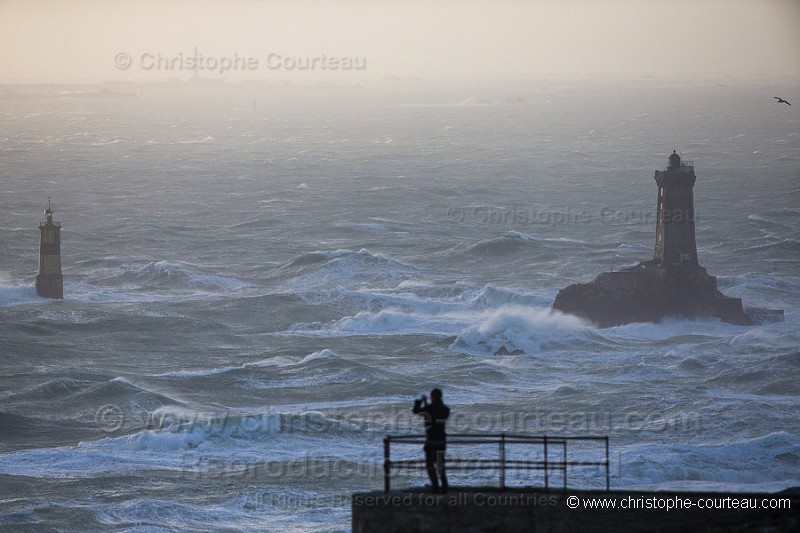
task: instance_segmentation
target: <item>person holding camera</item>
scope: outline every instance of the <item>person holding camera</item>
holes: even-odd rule
[[[445,423],[450,413],[450,408],[443,403],[441,390],[435,387],[430,394],[430,404],[425,395],[414,401],[413,413],[424,417],[426,436],[424,448],[426,469],[430,479],[433,493],[440,493],[439,479],[441,479],[441,493],[447,493],[448,486],[445,468],[445,460],[446,440]]]

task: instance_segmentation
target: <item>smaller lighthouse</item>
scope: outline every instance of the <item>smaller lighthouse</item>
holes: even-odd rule
[[[60,245],[60,233],[61,227],[60,222],[53,222],[53,211],[50,204],[50,198],[48,198],[48,205],[44,212],[45,216],[45,221],[39,225],[40,235],[39,272],[36,279],[36,289],[39,296],[50,298],[63,298],[63,276],[61,270]]]

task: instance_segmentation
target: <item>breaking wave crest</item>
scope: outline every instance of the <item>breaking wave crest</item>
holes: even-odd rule
[[[479,324],[468,328],[460,334],[450,346],[451,350],[465,353],[481,355],[492,354],[504,347],[509,351],[520,350],[526,353],[537,353],[545,346],[569,341],[570,339],[587,337],[594,331],[589,324],[576,317],[547,309],[506,305],[494,311]]]

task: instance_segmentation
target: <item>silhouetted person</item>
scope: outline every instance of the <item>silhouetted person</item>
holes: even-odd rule
[[[432,402],[428,403],[425,395],[414,402],[413,413],[424,417],[426,439],[424,447],[426,468],[431,482],[433,493],[439,493],[439,477],[441,480],[441,492],[446,494],[448,487],[444,463],[445,459],[446,441],[445,423],[450,413],[450,408],[442,402],[442,391],[435,387],[430,394]]]

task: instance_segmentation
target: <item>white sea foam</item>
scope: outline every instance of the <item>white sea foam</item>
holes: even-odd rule
[[[313,252],[292,260],[286,267],[305,267],[306,271],[295,276],[288,284],[296,290],[335,286],[356,287],[367,285],[372,286],[395,287],[403,281],[415,277],[419,274],[415,268],[379,254],[363,249],[356,251],[342,249],[326,252]]]
[[[147,431],[133,435],[127,438],[127,445],[130,449],[153,452],[164,452],[178,450],[185,450],[191,448],[195,448],[206,440],[208,436],[208,432],[201,427],[196,425],[187,431],[176,432],[168,431]]]
[[[311,361],[327,359],[328,360],[333,359],[337,359],[338,357],[334,352],[328,349],[325,349],[320,351],[314,352],[304,357],[299,363],[300,364],[307,363]]]
[[[206,136],[199,139],[190,139],[175,141],[169,144],[210,144],[216,142],[213,136]]]
[[[737,490],[757,490],[752,487],[768,486],[772,490],[788,485],[800,486],[800,437],[786,432],[777,432],[758,437],[715,444],[630,445],[624,446],[618,458],[618,474],[613,482],[615,486],[642,486],[642,480],[647,480],[647,487],[665,490],[686,487],[686,482],[692,482],[694,490],[712,489]]]
[[[704,336],[710,338],[721,338],[742,331],[744,327],[724,323],[717,319],[688,320],[673,318],[668,318],[659,323],[642,322],[607,328],[602,329],[602,334],[608,338],[620,341],[660,341],[687,336]]]
[[[297,323],[285,333],[293,335],[331,337],[359,335],[426,335],[457,336],[469,327],[482,322],[498,308],[509,305],[537,307],[549,305],[553,298],[552,291],[527,292],[486,285],[481,290],[467,289],[456,289],[448,291],[436,290],[444,297],[425,297],[412,293],[379,293],[367,291],[334,291],[330,293],[315,293],[307,297],[317,300],[378,310],[360,312],[329,323]],[[423,291],[428,285],[416,285]],[[407,289],[416,286],[404,284]]]
[[[76,446],[22,450],[0,454],[0,474],[52,477],[90,477],[100,475],[118,475],[153,469],[187,472],[194,466],[199,470],[212,463],[263,464],[269,461],[292,461],[302,460],[312,454],[343,458],[349,461],[359,461],[371,456],[377,461],[381,452],[377,449],[354,448],[348,434],[357,439],[362,430],[359,425],[331,418],[321,412],[279,413],[267,411],[246,413],[206,413],[166,408],[158,412],[165,427],[144,430],[128,435],[81,442]]]
[[[251,287],[250,283],[229,276],[201,272],[187,264],[165,260],[141,262],[143,258],[128,258],[111,256],[104,259],[101,267],[94,267],[86,282],[65,281],[65,300],[84,302],[145,302],[176,301],[219,297]]]
[[[388,233],[390,231],[386,224],[377,222],[365,222],[345,221],[335,222],[334,227],[367,233],[382,234]]]
[[[304,365],[319,360],[328,360],[330,361],[342,359],[336,353],[328,349],[324,349],[304,356],[300,358],[283,356],[277,356],[252,362],[248,362],[238,366],[226,366],[222,367],[198,370],[185,370],[168,372],[154,375],[154,377],[187,378],[203,378],[242,371],[243,370],[273,367],[280,367],[285,368]],[[172,405],[164,409],[174,409]]]
[[[592,332],[593,328],[579,318],[544,308],[534,308],[515,305],[506,305],[494,311],[479,324],[470,327],[460,333],[450,347],[452,351],[481,355],[492,354],[504,346],[509,351],[520,349],[527,353],[538,353],[545,344],[564,341],[570,338],[581,338]]]
[[[177,377],[181,378],[204,377],[212,376],[225,373],[234,370],[240,369],[242,367],[229,366],[224,367],[202,370],[187,370],[168,372],[160,374],[156,374],[156,376],[165,377]]]
[[[427,334],[436,335],[452,335],[468,324],[470,320],[454,315],[441,315],[433,316],[407,313],[391,309],[385,309],[378,312],[361,312],[352,317],[346,317],[331,324],[298,324],[289,331],[294,334],[317,336],[385,335]]]
[[[44,302],[47,301],[36,294],[36,290],[34,286],[18,285],[14,286],[0,285],[0,307],[5,307],[36,302]]]
[[[209,290],[222,290],[226,291],[239,289],[248,286],[248,284],[236,279],[220,275],[199,273],[185,266],[167,261],[163,260],[161,261],[153,262],[140,268],[136,273],[147,275],[157,275],[159,282],[165,278],[168,280],[175,278],[180,282],[186,283],[189,288]]]

